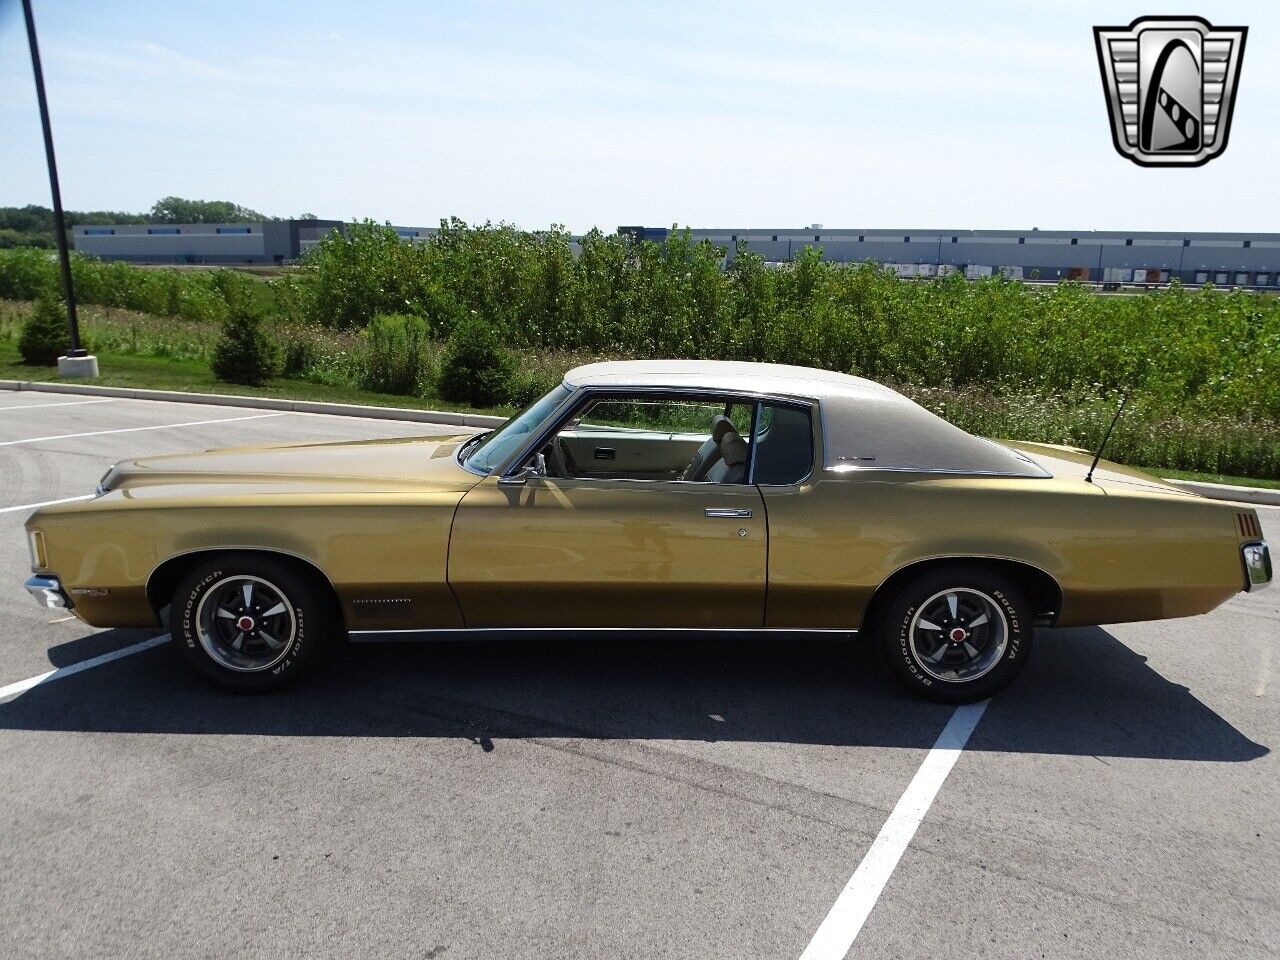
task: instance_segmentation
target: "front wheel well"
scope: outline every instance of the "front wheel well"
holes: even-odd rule
[[[212,548],[177,555],[166,560],[153,570],[146,583],[146,593],[149,604],[160,621],[162,612],[170,603],[176,589],[190,570],[197,564],[225,554],[251,553],[264,556],[289,566],[303,576],[311,580],[333,600],[333,607],[339,622],[345,626],[345,618],[336,589],[321,569],[310,562],[295,555],[267,548]]]
[[[1062,607],[1062,589],[1052,576],[1039,568],[1025,562],[1001,558],[952,556],[919,561],[897,570],[875,590],[865,610],[862,629],[874,628],[875,619],[888,604],[904,583],[918,575],[945,567],[963,567],[983,569],[1010,579],[1024,592],[1031,606],[1036,624],[1052,625]]]

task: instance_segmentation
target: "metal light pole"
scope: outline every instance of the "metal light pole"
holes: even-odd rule
[[[22,0],[43,133],[51,189],[55,232],[59,255],[63,290],[67,312],[70,335],[70,349],[65,358],[59,358],[59,373],[66,376],[97,376],[97,363],[80,344],[75,295],[68,248],[64,212],[62,206],[51,127],[31,0]]]

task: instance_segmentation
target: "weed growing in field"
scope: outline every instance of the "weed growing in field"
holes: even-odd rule
[[[905,280],[868,264],[836,264],[809,248],[780,270],[743,251],[724,264],[725,251],[676,231],[662,244],[593,232],[575,242],[562,228],[530,233],[499,224],[471,227],[454,220],[426,243],[406,244],[390,228],[366,222],[318,243],[296,272],[268,283],[231,271],[154,270],[75,257],[76,282],[83,300],[103,307],[85,310],[86,329],[100,350],[208,361],[219,325],[237,300],[253,300],[285,343],[287,375],[322,383],[458,396],[472,402],[527,401],[583,359],[659,356],[770,361],[831,368],[889,382],[966,429],[981,434],[1093,446],[1113,411],[1118,390],[1134,395],[1109,450],[1130,462],[1258,476],[1280,476],[1280,298],[1240,291],[1170,289],[1136,296],[1102,297],[1076,283],[1034,288],[996,278],[969,281],[958,275],[930,281]],[[477,317],[514,361],[500,364],[477,395],[448,378],[434,385],[430,373],[443,343]],[[29,300],[57,287],[56,264],[45,250],[0,250],[0,297]],[[0,336],[14,336],[13,310],[0,303]],[[360,333],[382,314],[402,316],[395,327]],[[401,357],[407,347],[410,325],[417,359]]]

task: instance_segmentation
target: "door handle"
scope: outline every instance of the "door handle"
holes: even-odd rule
[[[752,510],[748,509],[730,508],[715,508],[709,507],[704,510],[705,516],[709,518],[734,518],[739,519],[752,517]]]
[[[594,460],[614,460],[616,456],[616,451],[614,448],[602,447],[595,447],[593,453]]]

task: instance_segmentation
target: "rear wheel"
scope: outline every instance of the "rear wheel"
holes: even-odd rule
[[[1018,586],[1005,578],[976,567],[959,565],[926,572],[904,584],[889,602],[877,627],[879,643],[893,673],[908,689],[927,698],[950,703],[971,702],[989,697],[1009,684],[1021,670],[1029,655],[1032,639],[1032,622],[1029,608]]]
[[[291,682],[315,654],[326,631],[325,614],[330,609],[322,589],[292,566],[268,556],[246,553],[225,555],[198,564],[176,590],[170,612],[171,632],[187,662],[205,679],[230,690],[248,692],[272,690]]]

